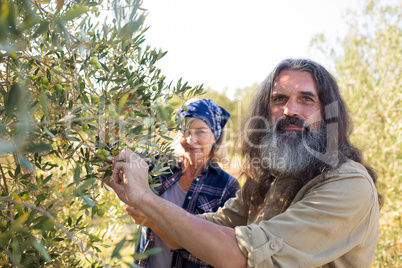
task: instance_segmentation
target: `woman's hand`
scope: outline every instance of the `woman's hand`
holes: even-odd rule
[[[182,248],[169,234],[162,229],[160,227],[147,217],[139,210],[133,207],[126,205],[125,204],[124,208],[128,214],[136,224],[148,227],[153,231],[168,244],[168,246],[172,248],[177,250]]]
[[[152,229],[153,222],[148,218],[139,210],[133,207],[126,205],[125,204],[124,208],[127,213],[136,224],[146,226],[151,228]]]

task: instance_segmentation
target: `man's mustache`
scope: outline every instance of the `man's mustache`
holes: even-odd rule
[[[311,127],[309,123],[307,123],[307,121],[297,117],[284,117],[279,119],[275,122],[274,129],[276,131],[280,130],[281,128],[282,127],[286,125],[293,125],[300,126],[302,127],[304,131],[311,131]]]

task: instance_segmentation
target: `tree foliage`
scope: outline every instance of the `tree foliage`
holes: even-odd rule
[[[401,263],[402,259],[401,251],[402,247],[400,239],[402,232],[401,218],[402,208],[402,190],[400,186],[402,182],[402,154],[401,150],[402,132],[401,110],[402,88],[401,72],[402,68],[402,3],[388,4],[382,1],[369,1],[365,2],[359,11],[350,11],[346,18],[349,29],[348,33],[344,38],[340,39],[338,48],[333,48],[331,53],[335,68],[334,72],[337,76],[343,90],[342,94],[347,102],[353,118],[355,127],[352,140],[361,148],[367,161],[375,167],[379,175],[380,189],[384,195],[385,201],[381,214],[381,231],[375,261],[375,265],[379,267],[396,267]],[[328,47],[324,34],[315,39],[315,45],[319,48]]]
[[[107,262],[116,264],[121,257],[120,250],[129,239],[121,240],[111,255],[117,260],[103,260],[99,257],[111,232],[119,226],[118,222],[107,220],[113,217],[117,218],[116,200],[103,183],[96,167],[105,165],[104,160],[109,159],[125,147],[148,152],[147,160],[154,163],[150,178],[166,171],[156,154],[171,154],[169,133],[176,128],[177,122],[173,120],[174,111],[166,103],[173,95],[190,96],[202,92],[201,86],[192,87],[180,80],[175,84],[168,81],[155,64],[167,53],[144,45],[146,28],[144,24],[146,13],[139,0],[127,0],[123,7],[120,1],[92,1],[88,0],[62,1],[17,0],[0,2],[0,181],[0,265],[39,267],[49,266],[62,267],[102,266]]]

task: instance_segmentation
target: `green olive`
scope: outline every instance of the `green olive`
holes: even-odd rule
[[[42,85],[43,84],[48,84],[49,82],[48,78],[44,76],[44,77],[41,78]]]
[[[137,148],[139,144],[137,143],[139,142],[133,142],[130,147],[131,150],[135,151]]]
[[[97,57],[93,56],[92,58],[91,56],[90,63],[90,64],[94,65],[98,63],[98,61]]]
[[[0,228],[3,229],[7,226],[7,221],[4,219],[3,218],[0,222]]]
[[[118,117],[118,115],[116,111],[111,111],[110,113],[112,118],[117,119]]]
[[[102,217],[104,215],[104,211],[102,209],[98,209],[97,211],[97,215],[100,217]]]

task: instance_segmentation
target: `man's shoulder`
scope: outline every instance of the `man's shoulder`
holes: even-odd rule
[[[335,184],[338,189],[354,187],[360,188],[360,192],[372,193],[376,191],[376,188],[374,183],[366,168],[361,164],[352,160],[349,160],[342,164],[338,167],[329,171],[325,172],[313,180],[310,187],[318,187],[323,186],[327,184]],[[331,188],[332,186],[327,185]]]
[[[307,183],[299,192],[295,198],[295,202],[299,201],[310,194],[316,195],[319,193],[325,193],[326,196],[331,196],[335,197],[342,196],[345,201],[349,196],[351,200],[377,200],[377,192],[376,187],[371,177],[363,165],[352,160],[348,160],[337,168],[331,170],[323,173]]]
[[[340,177],[347,175],[349,178],[349,175],[360,176],[364,177],[371,180],[371,178],[366,168],[360,163],[356,162],[352,160],[347,160],[346,162],[342,164],[338,167],[332,170],[327,173],[329,177],[336,176],[342,176]]]

